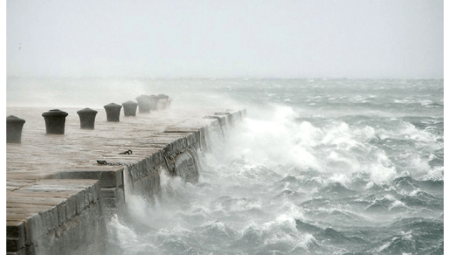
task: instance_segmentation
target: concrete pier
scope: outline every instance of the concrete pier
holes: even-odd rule
[[[226,128],[245,117],[245,111],[234,111],[218,109],[194,109],[154,111],[149,114],[138,114],[134,117],[124,118],[119,122],[108,122],[103,109],[98,109],[94,130],[81,129],[77,110],[82,109],[58,108],[68,113],[64,135],[46,134],[45,123],[41,115],[50,108],[20,108],[8,107],[6,115],[14,115],[26,120],[22,133],[22,143],[7,143],[7,254],[101,254],[105,251],[106,221],[113,213],[125,210],[126,192],[130,191],[154,199],[160,192],[160,175],[163,170],[173,176],[180,176],[186,181],[195,183],[198,179],[197,151],[207,149],[208,141],[212,135],[223,136]]]

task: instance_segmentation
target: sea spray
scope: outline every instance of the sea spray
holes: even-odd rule
[[[161,194],[153,201],[128,193],[127,208],[134,221],[125,221],[120,214],[110,223],[111,242],[116,244],[123,254],[400,254],[443,254],[443,118],[439,93],[442,89],[438,83],[422,83],[403,93],[400,89],[408,84],[382,81],[377,85],[345,81],[340,83],[342,88],[329,81],[309,81],[312,86],[308,93],[296,94],[296,89],[303,86],[302,81],[279,81],[278,87],[268,82],[263,86],[267,95],[264,107],[249,107],[249,118],[226,131],[227,139],[212,137],[208,151],[199,151],[200,177],[197,184],[186,183],[180,178],[174,178],[161,171]],[[245,85],[236,89],[234,97],[242,102],[244,95],[252,99],[251,89]],[[284,103],[287,96],[291,100]]]

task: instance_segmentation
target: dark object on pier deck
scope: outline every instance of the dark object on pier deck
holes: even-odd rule
[[[78,113],[80,120],[80,128],[83,129],[94,129],[95,119],[97,112],[98,111],[89,108],[85,108],[76,112]]]
[[[151,109],[151,104],[152,100],[151,100],[150,96],[144,95],[142,95],[136,98],[136,99],[138,103],[139,107],[139,113],[149,113]]]
[[[153,95],[150,95],[148,96],[150,100],[150,109],[153,110],[158,110],[157,107],[158,102],[159,98],[157,96]]]
[[[129,101],[122,103],[122,104],[124,111],[124,116],[136,116],[136,112],[138,104],[136,102],[130,101]]]
[[[68,117],[68,113],[60,110],[58,109],[54,109],[47,112],[45,112],[41,115],[44,117],[46,125],[46,133],[49,134],[64,134],[65,130],[65,120],[67,115]]]
[[[158,103],[160,107],[160,109],[167,109],[170,103],[169,102],[169,96],[168,96],[164,94],[160,94],[155,97],[158,99]]]
[[[25,120],[19,118],[13,115],[11,115],[6,118],[7,126],[7,143],[21,143],[21,138],[23,126],[25,122]]]
[[[104,106],[107,116],[107,121],[112,122],[119,122],[120,120],[120,113],[122,106],[114,103],[110,103],[110,104]]]

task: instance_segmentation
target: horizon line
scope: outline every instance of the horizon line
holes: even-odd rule
[[[195,80],[228,80],[232,79],[249,80],[261,80],[265,79],[288,80],[354,80],[444,80],[444,77],[440,78],[432,78],[428,77],[412,78],[399,77],[393,78],[386,77],[380,78],[358,77],[360,78],[348,77],[287,77],[265,76],[224,76],[220,77],[208,76],[54,76],[50,75],[46,76],[29,76],[11,75],[7,75],[6,78],[32,78],[41,79],[46,78],[65,79],[69,78],[76,79],[139,79],[162,80],[176,80],[180,79]]]

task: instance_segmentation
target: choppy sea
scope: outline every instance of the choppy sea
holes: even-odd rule
[[[8,82],[8,105],[20,104],[27,87],[41,84],[41,93],[34,93],[27,102],[42,104],[40,98],[50,100],[56,108],[58,100],[86,107],[96,104],[104,105],[125,96],[136,96],[142,93],[165,93],[175,98],[171,107],[199,106],[247,108],[248,117],[241,123],[228,131],[228,140],[214,142],[209,152],[200,152],[200,178],[197,184],[185,183],[178,178],[161,177],[162,194],[156,204],[147,204],[145,199],[131,195],[127,197],[127,206],[135,222],[124,221],[119,214],[108,223],[110,244],[122,254],[381,254],[443,254],[444,204],[443,182],[444,166],[444,80],[254,79],[195,79],[161,80],[130,79],[124,80],[41,80],[35,83],[22,79],[13,79]]]

